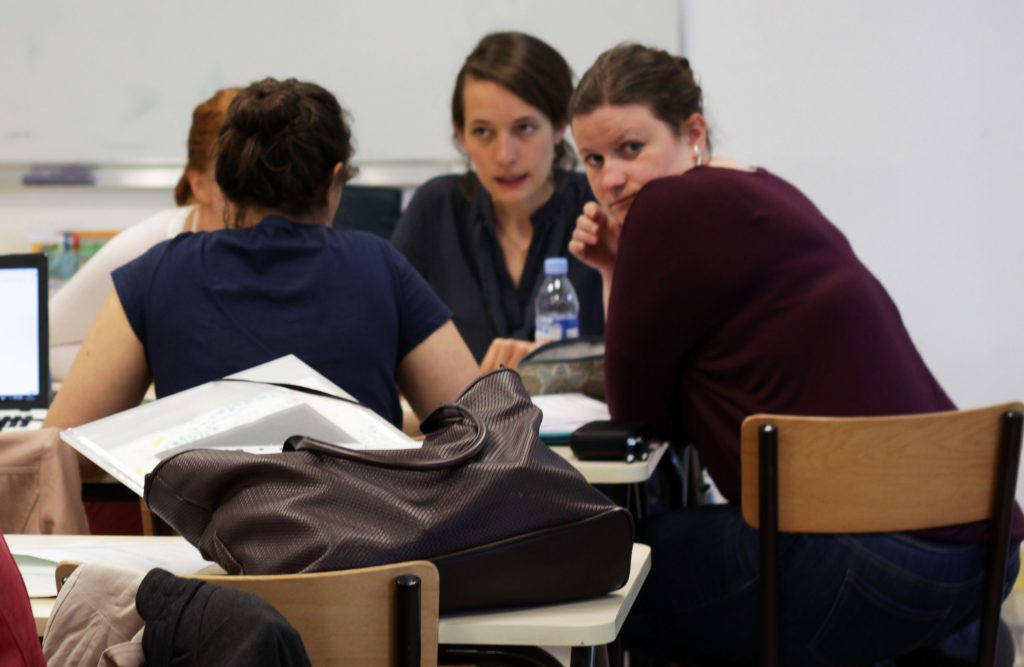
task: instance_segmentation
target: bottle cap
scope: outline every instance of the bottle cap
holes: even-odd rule
[[[545,275],[567,275],[568,269],[568,260],[564,257],[550,257],[545,259],[544,266]]]

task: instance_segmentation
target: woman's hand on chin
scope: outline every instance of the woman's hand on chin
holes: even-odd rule
[[[597,270],[604,276],[611,276],[619,244],[620,226],[613,223],[596,202],[589,202],[584,205],[582,214],[578,216],[573,234],[568,246],[571,253],[581,261]]]

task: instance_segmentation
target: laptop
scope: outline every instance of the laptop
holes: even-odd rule
[[[40,428],[48,407],[50,391],[48,360],[48,277],[46,256],[42,254],[19,254],[15,255],[0,255],[0,308],[4,312],[0,322],[0,431]]]

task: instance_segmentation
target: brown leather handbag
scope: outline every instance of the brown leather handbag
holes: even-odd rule
[[[624,585],[628,575],[633,537],[632,517],[590,486],[577,471],[538,439],[540,411],[533,405],[515,371],[501,369],[478,378],[453,405],[442,406],[422,423],[427,437],[421,449],[358,451],[299,436],[290,437],[281,454],[257,455],[234,451],[200,450],[185,451],[159,464],[146,479],[145,500],[151,510],[230,573],[251,574],[290,573],[352,568],[416,559],[432,560],[440,572],[442,610],[555,603],[603,594]]]

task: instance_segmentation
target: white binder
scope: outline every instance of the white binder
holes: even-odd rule
[[[213,381],[62,432],[62,439],[137,494],[143,496],[144,478],[161,460],[184,450],[198,448],[239,449],[255,453],[280,452],[284,441],[291,435],[309,436],[358,449],[384,449],[415,448],[421,445],[367,407],[262,383],[269,382],[298,385],[352,399],[348,394],[293,355],[289,355],[230,376],[259,382]]]

